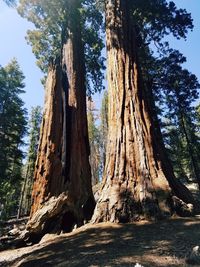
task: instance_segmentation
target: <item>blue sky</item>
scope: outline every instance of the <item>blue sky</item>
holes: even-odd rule
[[[194,29],[193,32],[189,32],[188,36],[186,41],[182,40],[177,40],[173,38],[170,43],[172,47],[177,49],[184,54],[187,58],[187,62],[185,65],[186,68],[195,74],[198,78],[200,81],[200,54],[199,50],[200,44],[199,46],[200,36],[200,1],[198,0],[174,0],[175,4],[180,8],[185,8],[187,11],[191,13],[193,20],[194,25]]]
[[[0,34],[1,38],[0,47],[0,65],[4,66],[14,57],[17,59],[25,76],[26,92],[23,97],[26,107],[30,111],[31,106],[43,105],[44,90],[40,81],[42,74],[39,69],[35,64],[35,58],[32,53],[31,48],[26,42],[25,38],[27,30],[32,28],[32,25],[24,19],[19,16],[15,10],[6,6],[4,2],[0,0]],[[187,58],[187,62],[184,66],[197,75],[200,81],[200,54],[199,50],[200,30],[200,0],[174,0],[178,7],[185,8],[191,13],[194,20],[194,31],[188,34],[187,41],[182,40],[177,41],[173,38],[170,42],[172,47],[180,50]],[[100,100],[97,95],[95,99],[100,105]]]
[[[26,86],[25,88],[26,92],[23,96],[23,99],[28,110],[30,111],[31,106],[43,105],[44,91],[43,87],[40,81],[42,74],[38,68],[35,63],[35,57],[32,53],[31,48],[27,43],[25,39],[26,31],[32,27],[31,23],[24,19],[20,17],[16,11],[12,8],[7,7],[4,2],[0,0],[0,34],[1,38],[0,47],[0,65],[4,66],[5,65],[10,62],[11,59],[15,57],[17,60],[26,78],[25,81]]]

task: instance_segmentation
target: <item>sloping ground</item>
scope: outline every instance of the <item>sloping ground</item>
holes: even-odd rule
[[[135,266],[136,262],[146,267],[161,266],[190,266],[185,264],[185,258],[190,250],[195,246],[200,244],[200,218],[175,218],[170,220],[153,223],[141,222],[133,224],[119,224],[103,223],[96,225],[86,225],[69,234],[63,234],[59,236],[48,235],[49,240],[41,242],[40,244],[30,247],[6,251],[0,253],[0,266],[11,266],[48,267],[52,266],[61,267],[83,267],[88,266],[92,267],[119,266]]]
[[[0,237],[6,234],[15,227],[16,227],[20,230],[24,230],[25,228],[25,226],[28,220],[28,217],[24,217],[20,219],[13,218],[15,219],[11,219],[7,221],[0,221]]]

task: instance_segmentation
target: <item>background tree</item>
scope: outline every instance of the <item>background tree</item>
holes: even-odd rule
[[[103,95],[100,111],[100,115],[97,109],[95,109],[95,106],[93,101],[89,99],[88,102],[88,125],[89,137],[91,153],[90,154],[90,161],[92,173],[92,176],[95,177],[94,180],[93,185],[98,183],[102,181],[102,178],[105,164],[106,154],[107,139],[108,131],[108,93],[106,90]]]
[[[26,132],[26,109],[24,108],[24,104],[21,98],[20,99],[20,94],[24,93],[24,86],[23,79],[24,81],[24,76],[16,60],[14,58],[8,65],[4,67],[0,67],[0,146],[1,150],[0,165],[0,193],[1,215],[8,216],[13,215],[16,211],[17,203],[19,199],[20,191],[19,189],[21,181],[22,175],[22,162],[23,156],[22,147],[24,143],[23,138]]]
[[[108,93],[107,89],[104,93],[102,100],[100,114],[101,123],[100,124],[100,146],[101,164],[101,174],[103,175],[104,168],[106,159],[106,149],[107,145],[108,127]]]
[[[96,185],[100,180],[100,131],[98,126],[97,125],[97,114],[94,113],[98,110],[95,109],[95,105],[91,98],[87,100],[87,111],[88,125],[88,129],[90,148],[90,161],[92,177],[92,185]]]
[[[21,193],[19,206],[18,213],[18,218],[23,215],[29,215],[31,206],[31,197],[33,184],[34,172],[35,165],[37,154],[39,139],[40,131],[40,127],[42,119],[42,110],[40,106],[37,106],[32,108],[28,125],[29,128],[28,133],[28,139],[29,137],[28,146],[28,152],[26,162],[24,168],[24,180],[22,185],[22,189]]]
[[[200,86],[196,77],[187,70],[182,68],[182,64],[187,61],[184,56],[177,51],[171,50],[167,55],[156,61],[157,67],[155,71],[155,75],[152,79],[152,83],[153,89],[157,103],[160,108],[160,115],[162,120],[164,119],[166,123],[163,124],[164,135],[164,139],[169,149],[169,155],[173,162],[174,167],[178,177],[186,178],[188,181],[190,176],[199,183],[199,157],[200,153],[198,145],[197,126],[196,127],[197,117],[194,105],[195,101],[199,98],[198,90]]]

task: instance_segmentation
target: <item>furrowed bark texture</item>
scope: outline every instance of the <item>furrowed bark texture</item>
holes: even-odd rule
[[[162,143],[161,133],[155,129],[156,127],[152,118],[153,113],[148,91],[143,85],[141,79],[137,60],[136,47],[136,38],[134,28],[130,18],[129,1],[117,0],[106,0],[106,24],[107,28],[106,33],[108,68],[109,104],[109,127],[107,151],[106,163],[103,184],[100,198],[97,203],[93,217],[93,222],[107,221],[116,222],[127,222],[139,219],[140,215],[147,217],[158,217],[163,214],[171,214],[171,208],[169,202],[172,193],[170,185],[177,195],[185,201],[191,203],[193,200],[191,195],[187,189],[175,180],[172,169],[165,155],[164,146]]]
[[[35,172],[35,179],[33,191],[33,202],[31,212],[31,217],[40,208],[44,202],[52,196],[57,196],[64,191],[73,203],[74,211],[72,211],[75,223],[82,224],[84,220],[90,220],[94,209],[95,203],[92,191],[91,180],[91,172],[89,162],[89,147],[87,123],[86,110],[86,99],[85,76],[83,46],[81,40],[80,21],[78,16],[76,3],[79,1],[72,1],[71,7],[77,16],[77,21],[73,24],[69,24],[68,38],[63,47],[62,63],[50,66],[46,87],[45,107],[41,133],[40,142]],[[64,216],[67,226],[67,215]]]
[[[40,132],[40,138],[38,152],[35,169],[33,190],[32,195],[32,199],[31,216],[35,213],[48,198],[53,195],[58,196],[60,193],[64,185],[64,178],[62,174],[62,159],[63,141],[62,137],[63,133],[63,122],[64,118],[63,113],[63,106],[66,105],[62,95],[66,95],[66,91],[63,91],[62,82],[62,72],[60,64],[53,64],[49,67],[47,80],[46,85],[44,111],[41,129]]]

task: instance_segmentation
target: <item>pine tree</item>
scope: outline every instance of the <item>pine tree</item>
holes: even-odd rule
[[[24,81],[24,76],[16,60],[14,58],[8,65],[4,67],[0,67],[0,146],[1,150],[0,165],[0,203],[3,208],[2,214],[7,215],[15,214],[16,210],[17,202],[19,198],[20,191],[19,190],[21,179],[21,174],[22,162],[23,156],[22,147],[24,143],[23,138],[26,132],[26,109],[24,108],[24,104],[20,96],[20,94],[24,93],[24,86],[23,79]]]
[[[170,50],[169,54],[156,61],[157,68],[156,69],[152,84],[154,93],[161,111],[161,118],[164,118],[168,122],[163,125],[163,129],[165,130],[164,138],[169,148],[169,155],[173,161],[173,165],[179,178],[186,178],[189,182],[189,177],[194,178],[198,183],[199,179],[199,167],[197,163],[199,158],[200,152],[197,145],[198,141],[198,138],[196,134],[196,111],[193,103],[199,98],[198,90],[200,87],[196,76],[185,69],[183,69],[182,65],[186,60],[184,56],[177,51]]]

